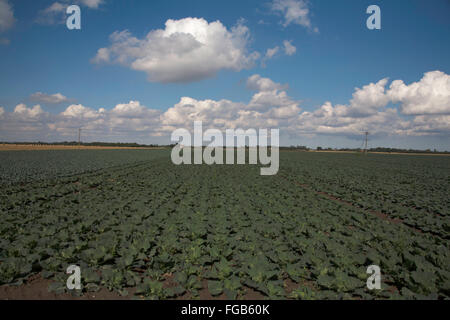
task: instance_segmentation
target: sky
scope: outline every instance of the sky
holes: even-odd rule
[[[311,0],[182,1],[164,0],[62,0],[56,1],[0,0],[0,141],[73,141],[78,139],[78,128],[82,128],[82,141],[157,143],[170,143],[171,132],[182,127],[192,131],[194,120],[202,120],[204,128],[280,129],[280,144],[331,147],[362,147],[364,130],[369,132],[369,147],[385,147],[450,150],[450,0],[419,1]],[[80,7],[81,29],[68,30],[66,8],[72,4]],[[380,7],[381,29],[368,29],[366,21],[372,15],[365,12],[371,4]]]

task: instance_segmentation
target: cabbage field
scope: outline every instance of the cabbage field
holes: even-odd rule
[[[36,279],[44,279],[47,291],[60,296],[81,296],[109,290],[118,297],[146,299],[450,299],[450,156],[429,156],[300,152],[280,152],[280,171],[275,176],[261,176],[256,165],[172,165],[169,150],[72,150],[68,151],[0,151],[0,289],[31,288]],[[69,291],[66,286],[68,265],[80,265],[82,290]],[[381,270],[381,289],[369,290],[366,285],[369,265],[378,265]]]

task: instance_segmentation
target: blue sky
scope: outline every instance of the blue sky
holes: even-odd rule
[[[166,141],[171,128],[191,124],[167,119],[165,112],[180,103],[182,96],[194,99],[193,105],[201,109],[179,110],[178,116],[192,119],[192,115],[202,114],[212,123],[219,118],[230,125],[249,123],[256,127],[273,125],[279,127],[284,144],[336,146],[360,146],[358,129],[348,123],[361,121],[361,129],[373,131],[372,144],[401,147],[449,149],[450,113],[448,78],[450,71],[450,2],[444,0],[422,1],[366,1],[354,0],[332,1],[328,0],[306,1],[297,0],[237,1],[167,1],[119,0],[59,2],[63,7],[76,2],[81,8],[81,30],[67,30],[64,12],[57,12],[53,17],[43,12],[56,1],[0,0],[8,4],[15,21],[0,29],[0,106],[3,110],[0,132],[0,140],[70,140],[72,129],[77,126],[86,127],[87,140],[114,140],[118,138],[148,143]],[[247,29],[234,45],[241,50],[243,59],[253,53],[260,55],[244,66],[227,60],[221,65],[211,66],[211,72],[199,79],[182,70],[173,72],[185,75],[180,83],[175,75],[168,81],[155,74],[161,67],[132,67],[131,62],[142,57],[155,57],[156,44],[165,45],[160,38],[151,38],[145,48],[144,39],[151,30],[165,29],[166,20],[180,21],[187,18],[200,18],[211,24],[217,20],[231,35],[233,27],[239,25]],[[134,37],[142,41],[141,52],[125,56],[130,62],[121,65],[111,57],[107,63],[94,61],[99,49],[106,48],[113,54],[110,35],[124,30],[129,30],[128,39]],[[254,75],[288,87],[273,87],[270,105],[253,106],[251,102],[260,89],[249,90],[249,78]],[[401,80],[408,92],[391,90],[389,100],[382,96],[376,102],[368,86],[366,96],[354,100],[355,89],[375,84],[388,77],[383,94],[387,95],[392,81]],[[80,113],[104,108],[107,113],[120,104],[129,104],[130,100],[140,102],[135,117],[100,115],[89,117]],[[215,112],[205,111],[200,101],[211,100],[218,103],[223,99],[233,102],[234,119],[222,119],[220,113],[228,112],[224,106],[211,107]],[[381,8],[381,30],[368,30],[366,8],[374,3]],[[277,1],[285,8],[300,3],[300,7],[309,11],[288,22],[287,11],[273,9]],[[326,102],[330,102],[333,109],[324,123],[304,112],[319,112]],[[37,91],[47,96],[58,93],[68,98],[60,103],[48,103],[45,99],[31,98]],[[276,108],[288,107],[293,113],[288,118],[302,117],[295,123],[289,122],[285,117],[271,118]],[[397,110],[395,123],[383,128],[375,113],[390,119],[394,116],[385,113],[390,108]],[[71,116],[70,121],[61,115],[71,105],[83,106],[77,114],[65,113]],[[196,70],[195,61],[187,59],[179,67]],[[289,41],[297,50],[288,56],[283,41]],[[429,91],[419,98],[413,83]],[[279,47],[277,53],[269,59],[265,57],[267,50]],[[278,105],[274,99],[283,92],[288,97]],[[28,113],[35,104],[40,104],[42,112]],[[248,118],[238,118],[241,110],[249,110]],[[104,119],[101,127],[95,127],[94,119]],[[348,106],[349,110],[338,113],[338,105]],[[410,99],[420,100],[422,108],[414,105]],[[164,56],[156,56],[160,65],[165,64]],[[135,122],[125,124],[125,118],[134,118]],[[131,128],[136,125],[140,126],[138,135]],[[155,117],[147,122],[137,117]],[[19,114],[28,115],[28,119],[19,119]],[[15,108],[24,103],[27,109]],[[424,74],[440,71],[425,78]],[[434,92],[432,87],[437,87],[442,91]],[[121,134],[108,134],[115,130]],[[266,121],[251,121],[262,118]]]

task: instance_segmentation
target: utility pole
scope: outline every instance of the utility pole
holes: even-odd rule
[[[369,132],[365,131],[367,132],[364,132],[365,136],[364,151],[365,155],[367,155],[368,149],[368,138]]]
[[[81,143],[81,128],[79,128],[78,131],[78,144],[80,147]]]

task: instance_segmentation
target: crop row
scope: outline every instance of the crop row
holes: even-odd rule
[[[274,176],[260,176],[257,166],[173,166],[168,157],[159,157],[151,160],[70,177],[33,182],[25,186],[15,185],[1,188],[0,227],[0,283],[18,285],[36,273],[53,280],[50,290],[64,293],[67,276],[64,271],[70,263],[81,266],[83,291],[95,291],[105,287],[124,295],[134,294],[139,298],[165,299],[188,296],[197,298],[201,290],[207,290],[213,297],[245,298],[250,289],[270,298],[318,299],[323,298],[369,299],[374,298],[450,298],[450,284],[448,239],[424,232],[420,233],[403,224],[397,224],[370,214],[362,208],[351,207],[323,196],[314,191],[299,187],[295,182],[305,179],[305,172],[292,175],[297,165],[296,158],[282,154],[280,175]],[[381,267],[383,283],[381,292],[366,289],[366,268],[373,263]],[[322,177],[319,169],[308,171],[320,181]],[[292,180],[281,177],[289,173]]]

